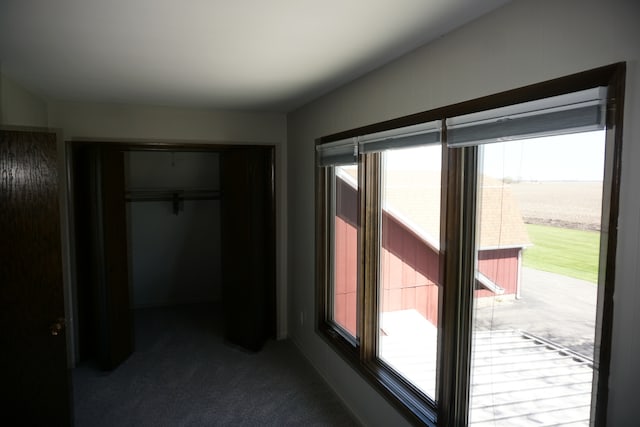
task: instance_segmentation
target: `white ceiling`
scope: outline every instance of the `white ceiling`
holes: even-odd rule
[[[289,111],[359,76],[504,4],[505,0],[0,0],[0,71],[32,90],[50,99],[272,111]]]

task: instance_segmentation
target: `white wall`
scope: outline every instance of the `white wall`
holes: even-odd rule
[[[39,127],[47,127],[47,109],[46,102],[40,97],[36,95],[5,75],[0,74],[0,125]]]
[[[49,126],[62,128],[66,140],[86,138],[140,140],[160,140],[213,143],[249,143],[282,145],[286,139],[286,118],[284,114],[276,113],[242,112],[148,106],[109,104],[97,104],[62,102],[48,102],[48,116]]]
[[[185,200],[179,203],[179,213],[174,213],[172,200],[152,201],[134,199],[127,204],[132,304],[136,308],[143,307],[218,301],[221,297],[220,200]],[[219,191],[219,154],[199,152],[168,152],[147,151],[125,153],[127,189],[131,191],[141,190],[162,192],[168,197],[167,191],[194,190]]]
[[[314,139],[328,134],[447,105],[626,60],[627,70],[621,203],[619,223],[613,343],[610,380],[609,425],[622,426],[635,424],[637,386],[640,382],[640,334],[636,331],[640,320],[640,293],[638,263],[640,244],[640,200],[635,183],[640,182],[640,168],[634,167],[640,160],[640,105],[640,25],[640,1],[561,0],[557,1],[515,1],[299,109],[288,116],[288,158],[289,244],[290,334],[300,348],[347,403],[366,426],[403,425],[407,422],[332,350],[315,332],[312,318],[314,311]]]
[[[287,300],[286,253],[287,247],[286,208],[286,115],[278,113],[242,112],[146,106],[65,102],[49,102],[47,106],[48,126],[60,129],[65,141],[84,140],[142,142],[146,141],[155,142],[165,141],[210,144],[267,144],[276,146],[276,214],[277,258],[276,275],[278,318],[278,338],[287,337]],[[61,170],[66,170],[66,162],[61,160]],[[69,277],[69,287],[73,282],[73,277]],[[63,157],[65,147],[61,146]]]

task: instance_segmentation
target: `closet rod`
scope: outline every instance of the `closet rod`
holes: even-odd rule
[[[125,199],[127,202],[142,201],[167,201],[172,203],[172,208],[174,215],[177,215],[183,208],[182,202],[186,200],[220,200],[220,191],[214,190],[157,190],[138,190],[136,191],[130,191],[125,194]]]
[[[171,191],[164,190],[162,191],[133,191],[125,193],[125,200],[129,202],[140,201],[173,201],[177,199],[181,201],[188,200],[220,200],[220,191],[185,191],[181,190]]]

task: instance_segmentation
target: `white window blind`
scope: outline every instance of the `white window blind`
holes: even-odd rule
[[[600,87],[591,89],[572,93],[504,107],[450,118],[446,119],[447,133],[447,146],[456,147],[561,134],[573,133],[605,129],[606,88]]]
[[[351,138],[349,139],[341,140],[316,146],[317,154],[317,161],[319,166],[334,166],[352,164],[357,163],[357,138]]]
[[[357,163],[357,153],[366,153],[440,143],[441,139],[441,121],[438,120],[364,135],[352,138],[337,141],[316,146],[319,166],[332,166]]]
[[[432,121],[390,130],[365,135],[358,137],[360,152],[364,153],[412,147],[416,146],[439,143],[441,140],[441,128],[440,121]]]

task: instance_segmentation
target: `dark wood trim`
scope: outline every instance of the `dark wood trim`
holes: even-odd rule
[[[437,409],[435,404],[421,391],[395,371],[379,360],[376,360],[368,362],[362,363],[360,369],[362,370],[363,376],[376,386],[378,390],[382,392],[386,399],[396,407],[405,417],[410,422],[415,425],[424,426],[438,426]]]
[[[450,378],[443,374],[446,370],[446,364],[450,362],[446,360],[444,350],[446,345],[451,345],[445,338],[448,334],[444,325],[446,324],[445,315],[445,286],[447,278],[445,274],[447,270],[447,255],[448,248],[447,235],[448,219],[450,215],[448,196],[452,190],[451,186],[455,186],[456,180],[451,181],[449,163],[454,160],[449,150],[444,145],[442,149],[441,170],[440,214],[441,218],[439,239],[440,243],[439,259],[438,304],[438,324],[437,328],[438,346],[437,353],[438,369],[436,369],[436,400],[441,407],[450,406],[445,396],[450,395],[450,391],[448,390]],[[442,137],[446,139],[447,131],[446,126],[442,127]],[[435,407],[434,410],[441,419],[440,412]]]
[[[439,390],[441,409],[441,425],[446,426],[467,425],[469,409],[472,325],[473,286],[475,278],[475,244],[477,177],[477,146],[464,148],[447,149],[447,190],[445,198],[446,217],[441,226],[445,229],[444,245],[444,274],[441,337],[440,377]]]
[[[327,177],[327,169],[316,167],[315,180],[315,268],[315,275],[316,279],[315,288],[314,327],[320,333],[325,327],[327,302],[328,264],[328,249],[329,243],[326,234],[328,227],[327,187],[326,183]]]
[[[363,166],[360,171],[360,180],[363,184],[361,191],[361,219],[360,240],[361,252],[359,269],[362,273],[360,306],[361,304],[361,328],[360,333],[362,338],[360,356],[362,361],[366,363],[375,361],[377,357],[379,326],[378,309],[379,301],[379,280],[381,208],[382,204],[381,197],[381,153],[373,153],[364,157]]]
[[[277,261],[278,257],[277,252],[277,194],[276,171],[276,161],[275,144],[267,146],[269,151],[266,168],[268,168],[269,177],[267,198],[266,202],[269,206],[270,221],[268,222],[267,239],[270,243],[267,256],[269,257],[267,269],[267,274],[271,277],[271,281],[273,289],[267,294],[267,298],[269,307],[267,316],[270,324],[266,328],[268,334],[274,338],[278,338],[278,308],[277,275]],[[264,145],[261,149],[266,149]]]
[[[440,353],[440,378],[438,395],[440,405],[439,418],[443,426],[455,426],[454,420],[458,405],[457,389],[459,381],[457,368],[458,362],[458,345],[457,330],[459,311],[456,306],[459,299],[457,287],[448,285],[460,282],[459,254],[461,250],[459,223],[462,213],[462,186],[461,179],[455,172],[461,168],[462,160],[462,149],[446,149],[447,155],[447,192],[443,194],[443,200],[442,204],[446,210],[445,220],[441,222],[441,227],[445,230],[441,248],[444,260],[443,284],[441,317],[442,321],[439,327],[441,348]]]
[[[608,236],[605,249],[606,253],[604,287],[604,292],[597,297],[602,297],[602,311],[600,339],[600,352],[596,356],[596,366],[598,366],[598,376],[594,426],[606,426],[609,395],[609,381],[611,354],[611,343],[613,332],[613,323],[616,253],[621,176],[624,108],[626,68],[626,63],[619,63],[609,77],[607,112],[607,138],[606,145],[613,144],[613,157],[604,168],[611,167],[611,180],[609,200],[602,201],[608,204],[609,213],[608,224]]]
[[[422,123],[506,106],[564,94],[592,88],[598,86],[609,86],[611,79],[625,63],[620,62],[558,78],[470,100],[385,121],[321,137],[317,142],[321,144],[364,135]]]
[[[172,151],[195,152],[222,152],[231,150],[246,149],[271,147],[275,149],[275,144],[236,144],[214,143],[200,143],[173,141],[148,141],[97,139],[81,138],[83,139],[76,139],[66,142],[73,147],[77,147],[98,145],[102,147],[106,147],[118,149],[122,151]]]

